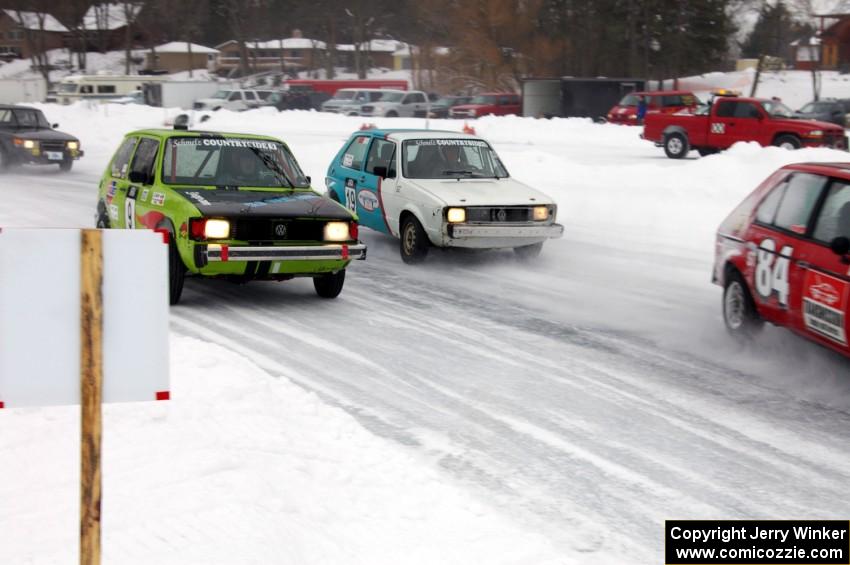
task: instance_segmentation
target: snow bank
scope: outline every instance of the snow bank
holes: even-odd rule
[[[564,563],[541,535],[521,530],[457,488],[415,453],[388,443],[366,432],[353,418],[298,387],[284,377],[273,378],[245,359],[218,346],[183,337],[172,337],[172,400],[167,403],[109,405],[105,406],[103,537],[104,563],[138,564],[290,563],[294,565],[316,564],[445,563],[529,564]],[[0,546],[6,563],[75,563],[78,555],[78,408],[0,410]]]

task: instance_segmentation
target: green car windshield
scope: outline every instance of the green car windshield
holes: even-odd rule
[[[258,187],[267,188],[309,188],[309,184],[293,156],[283,144],[271,140],[216,137],[178,137],[167,140],[163,162],[162,179],[164,183],[173,185]]]

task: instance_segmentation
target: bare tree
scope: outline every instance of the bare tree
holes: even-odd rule
[[[66,0],[61,5],[56,15],[63,21],[70,32],[73,40],[73,50],[77,59],[77,66],[81,71],[85,72],[87,65],[88,36],[89,32],[85,16],[90,6],[90,0]]]
[[[125,74],[130,74],[132,56],[133,26],[137,15],[144,5],[141,1],[125,1],[121,3],[121,13],[123,17],[124,28],[125,60]]]
[[[46,24],[49,16],[50,0],[28,0],[19,3],[17,8],[13,10],[14,19],[23,32],[26,44],[31,54],[32,67],[36,69],[42,76],[47,84],[50,85],[50,73],[49,59],[45,38]]]

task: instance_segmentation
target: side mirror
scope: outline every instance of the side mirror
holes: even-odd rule
[[[135,183],[139,184],[146,185],[150,184],[150,180],[149,176],[145,173],[140,171],[130,171],[128,179],[131,183]]]
[[[831,241],[830,246],[831,250],[836,254],[842,257],[846,256],[850,251],[850,238],[840,236],[835,238]]]
[[[312,181],[311,176],[307,175],[306,177],[305,175],[305,179],[308,185],[312,185]]]
[[[395,178],[395,170],[390,170],[385,166],[376,166],[373,170],[374,174],[384,179],[391,178]]]
[[[54,129],[58,129],[59,128],[59,124],[57,123],[53,123],[51,127]]]

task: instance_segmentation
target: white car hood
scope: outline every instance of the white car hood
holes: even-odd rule
[[[542,192],[510,178],[500,179],[463,179],[459,180],[449,179],[405,179],[404,182],[412,184],[442,200],[447,206],[498,206],[548,204],[554,204],[553,199]]]

